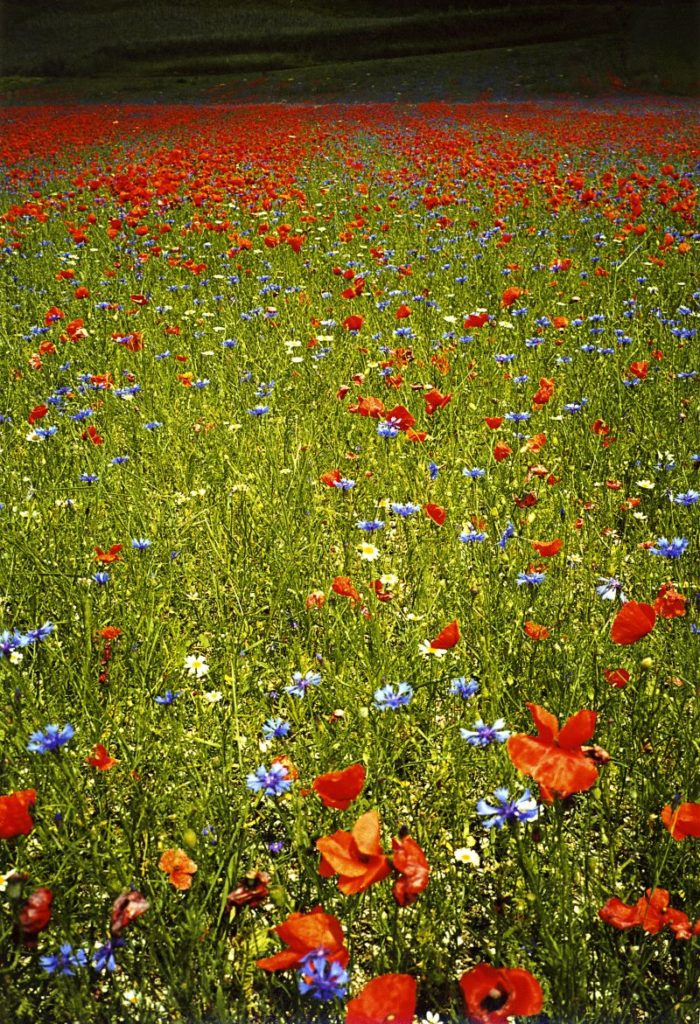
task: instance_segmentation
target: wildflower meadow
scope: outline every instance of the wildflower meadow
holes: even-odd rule
[[[176,1021],[215,1024],[507,1024],[691,1024],[700,1014],[700,748],[698,717],[700,642],[700,381],[697,205],[700,135],[690,101],[621,98],[507,103],[7,106],[2,110],[0,476],[0,1021],[108,1024]]]

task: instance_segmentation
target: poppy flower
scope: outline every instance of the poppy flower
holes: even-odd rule
[[[655,611],[660,617],[670,619],[677,617],[683,617],[686,613],[686,598],[674,588],[673,583],[665,583],[661,587],[655,600],[653,607]]]
[[[541,1011],[543,1003],[543,995],[541,987],[536,978],[526,970],[521,968],[495,968],[487,964],[481,964],[461,976],[459,983],[465,1001],[469,1024],[506,1024],[513,1015],[528,1016],[537,1014]]]
[[[493,454],[494,459],[498,462],[502,461],[507,458],[512,454],[512,450],[509,445],[502,441],[494,445]]]
[[[596,765],[581,748],[592,736],[595,729],[597,714],[592,711],[582,710],[570,717],[561,729],[554,715],[530,702],[528,706],[539,734],[535,737],[522,734],[511,736],[506,745],[512,762],[517,769],[532,777],[547,791],[542,793],[546,799],[550,792],[562,798],[590,789],[597,782],[598,773]]]
[[[105,564],[109,564],[122,559],[119,553],[124,546],[120,544],[115,544],[110,547],[109,551],[105,552],[99,547],[95,547],[95,557],[98,562]]]
[[[360,396],[358,399],[358,404],[348,407],[349,412],[373,418],[379,418],[384,416],[384,404],[382,400],[372,396],[364,397]]]
[[[402,431],[407,431],[415,425],[415,419],[405,406],[398,405],[393,408],[385,411],[382,416],[387,420],[389,420]]]
[[[438,408],[444,408],[453,399],[451,394],[443,394],[438,390],[433,388],[424,395],[426,415],[432,416]]]
[[[312,784],[312,788],[317,792],[322,802],[326,807],[345,811],[357,797],[363,788],[366,777],[366,772],[363,764],[357,763],[344,769],[318,776]]]
[[[47,888],[41,887],[29,896],[19,913],[19,922],[21,938],[25,945],[34,945],[35,941],[32,937],[47,928],[52,916],[51,906],[54,898],[52,891]]]
[[[440,527],[444,524],[446,517],[446,510],[442,507],[433,503],[429,503],[423,506],[423,509],[428,517]]]
[[[29,812],[29,807],[35,804],[37,795],[35,789],[29,789],[22,791],[17,791],[0,797],[0,839],[8,840],[20,835],[29,835],[34,826],[34,822]]]
[[[416,1006],[417,982],[412,976],[400,974],[386,974],[373,979],[366,984],[358,996],[348,1002],[346,1009],[345,1024],[408,1024],[412,1024]]]
[[[395,319],[404,319],[410,317],[411,311],[409,307],[404,304],[402,304],[397,310],[395,314]]]
[[[547,438],[545,433],[539,433],[530,437],[526,442],[523,449],[535,453],[540,451],[542,447],[546,444]]]
[[[342,475],[338,468],[321,474],[320,481],[327,486],[331,487],[335,487],[335,485],[341,481]]]
[[[405,431],[405,436],[407,440],[412,442],[421,443],[425,442],[427,436],[427,432],[421,431],[417,431],[411,428],[410,428]]]
[[[645,894],[633,905],[627,905],[617,898],[610,899],[598,912],[600,919],[619,930],[624,930],[635,927],[641,927],[649,934],[656,935],[668,925],[676,939],[689,939],[700,933],[700,920],[693,926],[685,912],[670,908],[670,895],[667,890],[660,888],[646,890]]]
[[[552,398],[554,393],[555,383],[554,379],[541,378],[539,382],[539,386],[538,390],[532,398],[533,404],[540,406],[548,403]]]
[[[30,425],[34,425],[34,423],[43,418],[49,413],[49,407],[43,404],[35,407],[29,413],[27,418]]]
[[[86,759],[86,763],[94,767],[100,771],[107,771],[119,763],[118,759],[110,756],[107,752],[106,748],[101,744],[96,744],[93,748],[91,753]]]
[[[621,689],[626,686],[630,679],[630,674],[625,668],[620,668],[618,669],[610,669],[604,670],[604,677],[607,683],[617,688]]]
[[[558,538],[548,542],[533,541],[531,545],[536,552],[542,557],[554,557],[561,549],[562,545],[562,541]]]
[[[322,856],[319,871],[322,877],[328,878],[338,875],[338,887],[346,896],[361,892],[387,877],[390,872],[389,859],[381,852],[379,817],[377,811],[369,811],[358,819],[351,832],[338,831],[331,835],[320,838],[315,844]]]
[[[349,960],[349,954],[344,944],[344,934],[342,926],[337,918],[325,912],[322,907],[318,906],[308,913],[293,912],[284,922],[272,928],[288,948],[266,958],[256,961],[257,966],[270,972],[299,966],[304,958],[311,952],[322,948],[325,952],[326,959],[346,966]]]
[[[503,291],[501,298],[501,304],[505,309],[514,303],[518,299],[525,294],[524,290],[515,286],[511,286]]]
[[[139,891],[132,889],[121,893],[114,902],[111,914],[110,928],[112,936],[118,936],[129,924],[148,910],[150,905],[143,895]]]
[[[545,640],[550,636],[550,632],[546,627],[531,620],[529,620],[524,623],[524,631],[529,638],[538,641]]]
[[[353,602],[360,602],[361,596],[351,583],[349,577],[335,577],[332,583],[331,590],[340,596],[346,597],[350,598]]]
[[[269,895],[268,884],[270,880],[269,876],[266,872],[254,871],[239,880],[235,889],[228,893],[226,904],[226,910],[230,915],[235,909],[246,905],[252,908],[259,906]]]
[[[361,329],[364,323],[364,317],[354,314],[345,318],[343,325],[348,331],[357,331]]]
[[[457,620],[452,620],[430,643],[430,647],[434,650],[446,651],[456,646],[460,639],[460,634]]]
[[[485,422],[489,429],[494,430],[498,429],[504,421],[504,417],[497,416],[499,417],[486,417]]]
[[[178,848],[165,851],[159,861],[159,867],[168,874],[170,883],[177,889],[186,890],[190,888],[192,883],[192,876],[197,870],[197,865],[188,857],[184,851]]]
[[[661,820],[670,833],[674,840],[681,841],[688,837],[700,838],[700,803],[683,803],[674,809],[668,803],[661,812]]]
[[[464,321],[464,328],[481,328],[489,321],[489,314],[485,312],[482,313],[472,313],[468,315]]]
[[[119,627],[112,626],[108,626],[99,630],[99,635],[108,642],[118,638],[122,632]]]
[[[394,898],[399,906],[404,906],[412,904],[428,885],[430,868],[424,853],[418,843],[409,836],[402,839],[392,838],[393,855],[393,866],[400,876],[395,883],[393,889]]]
[[[322,608],[326,601],[326,597],[324,592],[319,590],[314,590],[306,597],[305,606],[307,610],[314,608]]]
[[[619,610],[613,622],[611,630],[611,639],[613,643],[620,645],[632,645],[645,636],[654,628],[656,618],[656,611],[650,605],[633,601],[627,601]]]

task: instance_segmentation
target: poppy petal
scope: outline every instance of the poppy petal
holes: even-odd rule
[[[611,641],[619,645],[628,645],[633,644],[648,634],[654,627],[656,619],[656,613],[651,605],[628,600],[622,607],[617,614],[613,622],[611,632]]]

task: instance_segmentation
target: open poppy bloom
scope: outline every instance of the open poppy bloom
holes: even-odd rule
[[[539,641],[546,640],[550,635],[550,631],[546,626],[537,623],[532,620],[529,620],[524,623],[523,629],[527,636],[534,640]]]
[[[341,481],[342,475],[338,469],[334,469],[321,475],[320,480],[321,482],[330,487],[335,487],[335,485]]]
[[[423,509],[428,517],[440,527],[444,524],[446,517],[446,510],[442,507],[433,503],[429,503],[423,506]]]
[[[460,638],[460,634],[457,620],[453,620],[430,642],[430,646],[435,650],[448,650],[456,646]]]
[[[400,974],[386,974],[373,979],[367,983],[358,996],[347,1003],[345,1024],[412,1024],[415,1012],[417,983],[412,976]]]
[[[540,785],[544,799],[548,799],[551,794],[563,798],[589,789],[596,783],[598,775],[596,764],[587,756],[581,746],[593,737],[597,716],[595,712],[583,710],[570,717],[560,731],[555,715],[536,705],[529,702],[528,707],[538,731],[537,737],[521,734],[512,735],[506,745],[512,762],[516,768],[535,779]]]
[[[512,454],[512,449],[507,443],[500,441],[494,446],[493,453],[494,459],[498,462],[502,461],[507,458]]]
[[[611,669],[604,670],[604,678],[608,684],[620,689],[624,688],[630,680],[630,672],[623,668]]]
[[[632,645],[645,636],[655,627],[656,613],[653,607],[647,604],[628,600],[619,610],[613,622],[611,630],[611,641],[619,645]]]
[[[700,919],[693,926],[685,913],[670,907],[670,896],[667,890],[660,888],[646,890],[645,894],[633,905],[627,905],[617,898],[610,899],[598,912],[600,919],[621,931],[637,926],[641,927],[649,934],[655,935],[668,925],[676,939],[690,939],[695,935],[700,935]]]
[[[543,996],[541,986],[535,977],[523,968],[495,968],[487,964],[481,964],[464,974],[458,982],[463,994],[470,1024],[506,1024],[511,1016],[531,1016],[540,1012],[543,1004]]]
[[[686,598],[678,591],[677,591],[672,583],[665,583],[660,588],[656,599],[653,606],[654,610],[660,617],[670,619],[677,617],[683,617],[686,613]]]
[[[103,564],[109,564],[122,559],[119,553],[124,546],[120,544],[115,544],[110,547],[109,551],[105,552],[99,547],[95,547],[95,556],[96,560]]]
[[[14,792],[0,797],[0,839],[8,840],[20,835],[29,835],[34,827],[34,822],[29,812],[29,808],[36,802],[36,792],[33,788],[27,790]]]
[[[503,423],[504,417],[498,416],[496,417],[486,417],[485,422],[489,429],[494,430],[498,429],[501,425]]]
[[[318,906],[308,913],[293,912],[284,922],[272,928],[288,948],[266,958],[256,961],[257,966],[270,972],[299,966],[304,958],[314,950],[323,949],[328,960],[346,966],[349,960],[349,954],[344,944],[344,931],[337,918],[325,912],[322,907]]]
[[[369,811],[360,817],[353,827],[351,832],[338,831],[331,835],[320,838],[315,844],[322,856],[319,871],[322,877],[328,878],[338,875],[338,889],[346,895],[351,895],[361,892],[387,877],[391,870],[388,858],[381,852],[379,817],[377,811]]]
[[[363,764],[357,763],[344,769],[318,776],[313,782],[312,787],[318,794],[325,807],[341,810],[346,810],[357,797],[363,788],[366,777],[366,772]]]
[[[354,603],[361,601],[361,596],[351,583],[349,577],[335,577],[332,583],[331,590],[340,596],[347,597],[351,599]]]
[[[429,881],[430,868],[424,853],[420,846],[409,835],[402,839],[392,838],[393,855],[393,866],[400,876],[394,885],[393,890],[394,899],[401,906],[411,905],[416,900],[418,895],[426,889]]]
[[[111,757],[108,753],[103,744],[96,744],[93,748],[91,753],[86,759],[86,763],[94,767],[100,771],[106,771],[110,769],[115,765],[119,763],[118,759]]]
[[[700,803],[683,803],[674,809],[670,804],[665,806],[661,813],[661,820],[670,833],[674,840],[681,841],[688,837],[695,837],[700,838]]]
[[[542,557],[554,557],[561,549],[562,545],[562,541],[558,538],[548,542],[533,541],[531,545],[536,552]]]
[[[424,395],[426,415],[432,416],[438,408],[444,408],[452,399],[452,394],[443,394],[438,390],[433,388]]]
[[[385,411],[382,417],[391,422],[402,431],[406,431],[415,426],[415,419],[406,407],[402,405],[398,405],[390,409]]]
[[[191,860],[182,849],[169,849],[163,853],[159,861],[159,867],[168,874],[170,883],[177,889],[186,890],[190,888],[192,883],[192,876],[198,869],[196,863]]]

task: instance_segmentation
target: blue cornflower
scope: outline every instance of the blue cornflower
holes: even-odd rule
[[[463,475],[471,478],[476,479],[484,476],[486,471],[483,469],[476,468],[470,469],[463,468]]]
[[[528,412],[509,412],[505,414],[505,419],[515,423],[522,422],[529,420],[531,414]]]
[[[69,742],[76,732],[71,724],[66,724],[62,729],[57,725],[47,725],[44,731],[36,731],[30,735],[30,741],[26,748],[30,752],[36,752],[41,754],[58,751],[62,746]]]
[[[92,966],[99,972],[107,971],[112,972],[116,970],[116,963],[114,951],[125,944],[125,940],[120,937],[116,937],[109,940],[95,951],[92,958]]]
[[[578,413],[582,410],[583,406],[586,402],[586,400],[582,400],[582,402],[576,402],[567,404],[563,407],[565,412],[569,414],[574,414]]]
[[[428,462],[428,468],[430,479],[434,481],[438,477],[439,471],[439,466],[433,461]]]
[[[467,679],[463,676],[451,680],[450,694],[459,696],[463,699],[468,699],[477,693],[479,688],[479,683],[473,678]]]
[[[160,705],[167,706],[173,703],[177,698],[180,695],[178,691],[174,693],[168,689],[163,696],[157,696],[154,698],[156,703]]]
[[[496,720],[492,726],[488,726],[480,718],[475,724],[473,730],[468,730],[463,728],[459,729],[462,736],[470,746],[486,747],[494,742],[503,743],[511,735],[510,731],[504,730],[505,720],[501,719]]]
[[[266,414],[270,411],[270,407],[265,405],[259,405],[247,410],[248,414],[253,416],[258,417],[262,416]]]
[[[376,707],[383,711],[390,709],[394,710],[402,706],[408,705],[413,695],[413,689],[407,682],[400,682],[395,688],[390,684],[376,690],[374,694],[374,703]]]
[[[88,484],[92,484],[97,483],[99,479],[98,475],[94,474],[86,473],[82,473],[79,477],[80,481]]]
[[[675,537],[670,543],[667,538],[661,537],[656,541],[656,546],[649,549],[651,553],[657,555],[669,558],[679,558],[684,553],[688,546],[688,539]]]
[[[25,646],[30,643],[35,643],[40,642],[49,637],[55,628],[55,625],[48,621],[41,626],[29,630],[25,638],[21,638],[21,635],[18,635],[18,639],[17,646]],[[22,643],[22,639],[26,639],[26,643]]]
[[[346,995],[348,982],[348,974],[346,970],[338,961],[327,959],[328,954],[325,949],[320,948],[310,952],[301,959],[301,966],[297,973],[299,992],[303,995],[311,994],[312,998],[326,1002],[335,999],[344,999]]]
[[[373,532],[382,529],[385,525],[383,521],[377,520],[361,520],[356,522],[356,527],[365,532]]]
[[[158,421],[152,421],[145,424],[145,428],[152,431],[161,428],[163,425],[163,423]]]
[[[257,793],[261,792],[270,797],[277,797],[288,791],[292,785],[292,781],[288,776],[288,770],[283,764],[275,763],[268,769],[261,765],[255,772],[247,775],[246,782],[247,788]]]
[[[12,635],[8,631],[4,631],[0,636],[0,657],[4,656],[8,656],[19,646],[16,639],[17,634]]]
[[[91,577],[92,581],[100,585],[104,585],[108,583],[110,578],[108,571],[98,571]]]
[[[117,465],[121,465],[129,461],[129,456],[123,455],[125,456],[116,456],[111,460],[112,464]]]
[[[290,728],[290,723],[278,717],[270,719],[263,724],[262,729],[263,735],[266,740],[279,739],[288,735]]]
[[[539,585],[545,579],[546,573],[544,572],[519,572],[517,578],[517,584],[520,586],[524,584],[531,586]]]
[[[385,422],[380,422],[377,427],[377,433],[380,437],[389,438],[396,438],[400,432],[400,428],[390,421]]]
[[[622,591],[623,584],[617,579],[613,578],[598,577],[601,585],[596,587],[596,593],[604,600],[614,601],[618,596],[622,604],[627,600]]]
[[[530,790],[526,789],[520,799],[514,800],[509,800],[509,789],[501,787],[494,790],[495,805],[488,803],[484,798],[477,803],[477,813],[486,819],[483,823],[485,827],[490,829],[494,826],[500,829],[507,823],[514,821],[528,822],[536,820],[539,815],[539,809],[536,802],[531,796]]]
[[[292,685],[285,687],[286,693],[303,698],[306,691],[310,686],[319,686],[322,677],[320,673],[309,670],[303,675],[299,672],[295,672],[292,677],[293,681]]]
[[[391,508],[394,513],[402,518],[406,518],[420,511],[420,506],[410,502],[408,503],[391,503]]]
[[[486,534],[485,532],[473,530],[460,532],[459,540],[464,543],[483,542],[486,538]]]
[[[58,954],[41,956],[39,962],[43,970],[50,974],[57,973],[65,975],[74,976],[75,972],[72,968],[87,965],[87,955],[84,949],[79,949],[74,953],[70,944],[62,944]]]
[[[35,428],[34,432],[37,437],[41,439],[46,439],[53,436],[57,433],[57,427],[55,426],[44,428]]]
[[[498,542],[498,546],[503,550],[505,550],[508,539],[509,541],[515,534],[515,529],[512,523],[509,522],[506,526],[505,529]]]
[[[689,507],[700,501],[700,492],[692,490],[688,490],[686,493],[676,495],[671,499],[675,503]]]
[[[268,844],[268,849],[274,856],[282,852],[284,848],[284,842],[279,840],[272,842]]]
[[[207,824],[202,828],[201,833],[202,837],[207,839],[210,845],[215,846],[218,842],[218,836],[213,825]]]
[[[93,415],[94,410],[91,408],[87,408],[74,413],[76,414],[71,415],[70,419],[77,422],[81,422]]]
[[[338,489],[343,491],[347,491],[355,487],[355,481],[351,479],[347,479],[343,477],[339,481],[335,481],[333,485]]]
[[[132,539],[131,544],[132,549],[136,550],[141,552],[146,550],[150,547],[152,542],[150,540],[141,538]]]

